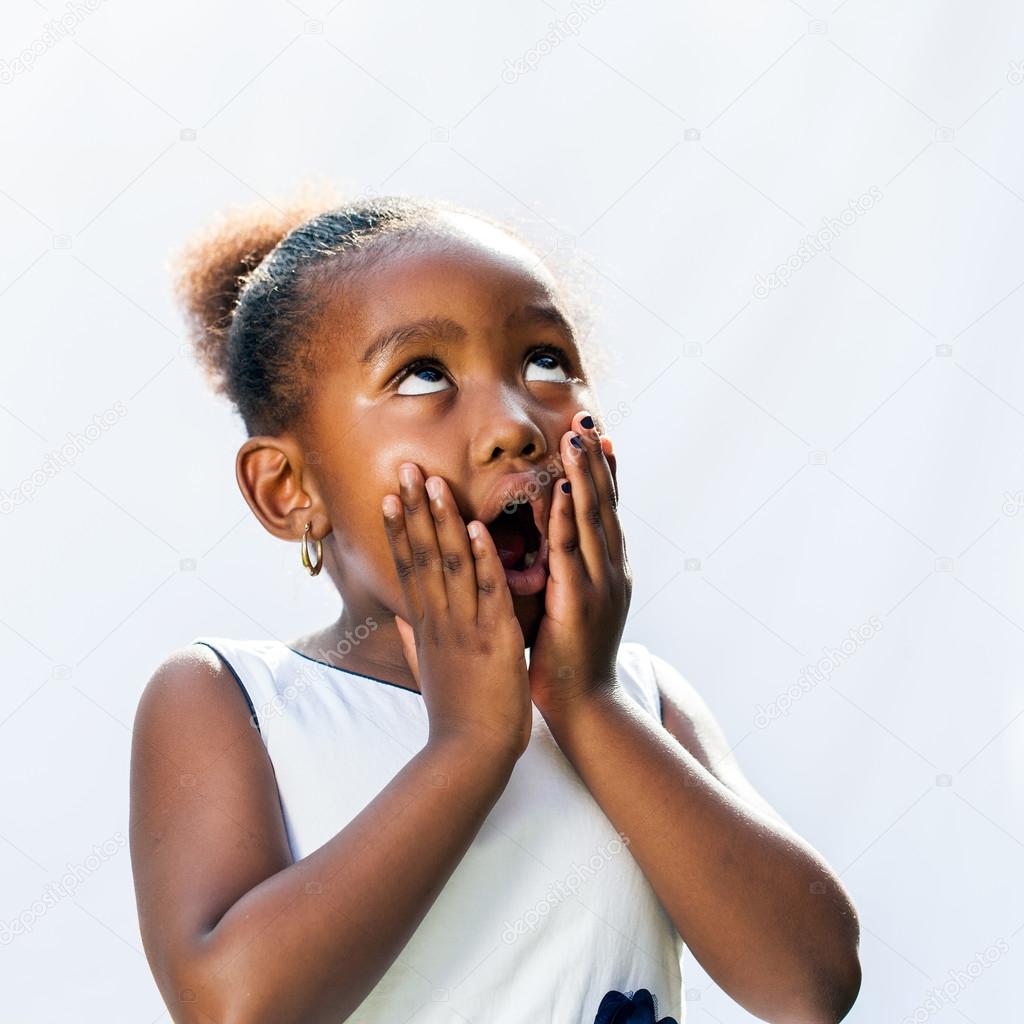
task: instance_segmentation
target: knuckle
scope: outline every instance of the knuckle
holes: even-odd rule
[[[594,529],[601,529],[602,523],[600,508],[595,505],[586,509],[584,513],[585,522]]]
[[[415,565],[412,559],[400,556],[396,556],[394,561],[399,579],[404,583],[413,577],[415,573]]]
[[[464,566],[462,556],[457,553],[450,552],[443,555],[443,565],[446,572],[451,575],[456,575],[460,573]]]
[[[485,596],[491,596],[496,592],[497,588],[494,580],[488,577],[478,578],[478,591]]]
[[[413,547],[412,554],[412,559],[416,567],[422,569],[429,568],[433,562],[433,552],[426,546],[419,545]]]
[[[559,547],[562,552],[567,555],[573,555],[579,550],[579,544],[578,540],[574,535],[563,539],[559,544]]]

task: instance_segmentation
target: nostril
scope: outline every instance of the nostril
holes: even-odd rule
[[[533,442],[529,442],[523,449],[523,455],[530,455],[534,452],[536,447]]]

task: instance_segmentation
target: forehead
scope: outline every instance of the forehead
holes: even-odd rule
[[[402,241],[393,252],[375,258],[371,252],[366,267],[343,275],[336,293],[339,300],[330,302],[322,313],[336,339],[341,332],[355,345],[396,323],[426,316],[451,317],[470,329],[488,330],[492,326],[505,324],[509,317],[530,303],[557,305],[570,317],[554,277],[537,256],[525,245],[494,226],[470,218],[448,215],[448,221],[439,229]]]

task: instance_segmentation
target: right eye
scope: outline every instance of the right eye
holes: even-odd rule
[[[403,395],[419,395],[435,393],[446,389],[448,382],[442,371],[438,368],[437,364],[429,361],[415,361],[402,371],[396,393]]]

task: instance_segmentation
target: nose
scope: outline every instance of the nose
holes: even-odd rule
[[[513,389],[509,390],[496,401],[493,397],[484,403],[479,412],[480,425],[473,448],[477,464],[486,464],[497,461],[504,456],[510,458],[526,457],[532,461],[541,457],[547,452],[547,443],[542,430]]]

